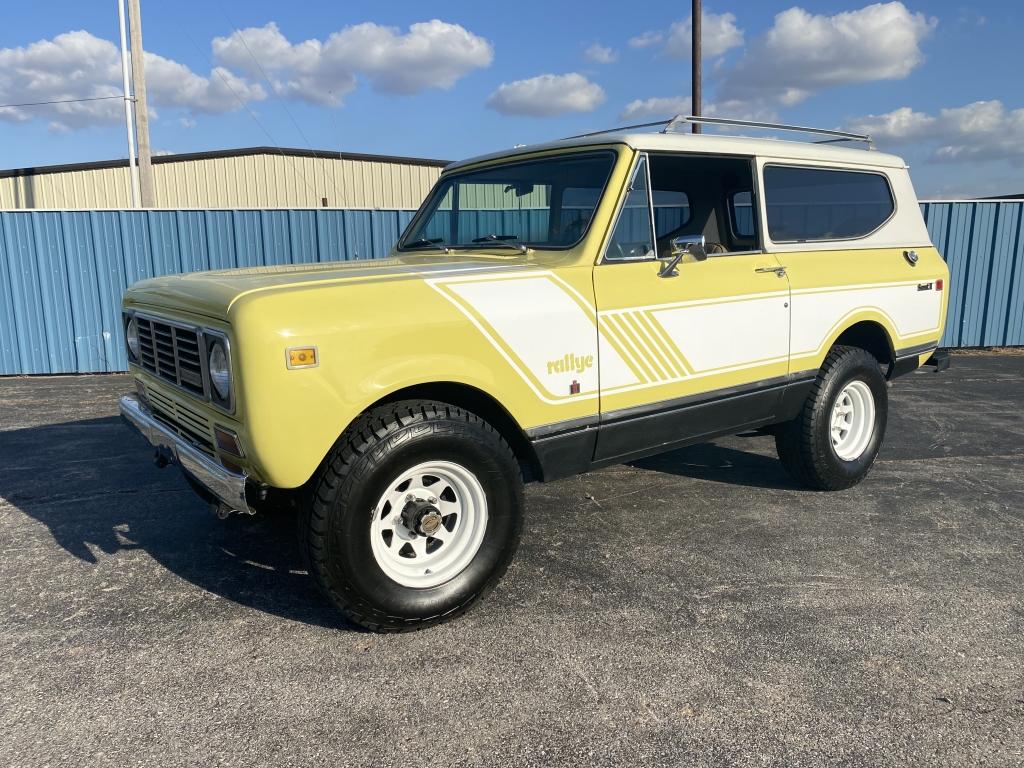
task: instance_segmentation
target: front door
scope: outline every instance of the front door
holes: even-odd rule
[[[789,357],[789,287],[785,272],[775,257],[755,249],[735,251],[736,245],[757,245],[735,231],[737,211],[729,211],[730,194],[752,200],[751,189],[735,191],[749,181],[736,178],[737,158],[722,159],[729,171],[716,181],[706,158],[700,160],[702,173],[689,175],[679,157],[639,157],[630,190],[602,259],[593,272],[598,313],[601,427],[595,457],[599,462],[623,460],[709,436],[771,421],[787,379]],[[703,235],[710,253],[704,261],[684,257],[673,276],[661,276],[666,237]]]

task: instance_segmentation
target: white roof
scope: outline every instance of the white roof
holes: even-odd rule
[[[466,159],[447,166],[447,170],[463,167],[485,161],[548,150],[614,144],[625,144],[640,151],[666,151],[751,156],[790,160],[819,161],[845,166],[853,165],[892,168],[905,168],[906,164],[900,157],[871,150],[826,144],[766,138],[754,138],[731,135],[615,131],[533,145],[528,145]]]

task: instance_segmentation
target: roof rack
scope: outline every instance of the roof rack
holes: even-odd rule
[[[673,133],[679,125],[705,124],[787,131],[827,136],[831,138],[816,141],[815,143],[833,143],[851,141],[864,143],[870,151],[876,148],[870,135],[827,129],[764,122],[712,117],[690,116],[679,114],[670,119],[639,124],[630,125],[567,137],[568,140],[627,130],[663,126],[661,133]]]

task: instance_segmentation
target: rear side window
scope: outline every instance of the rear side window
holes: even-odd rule
[[[887,179],[881,174],[865,172],[769,165],[764,168],[764,187],[769,237],[776,242],[792,242],[851,239],[864,236],[879,228],[894,212],[894,203]]]

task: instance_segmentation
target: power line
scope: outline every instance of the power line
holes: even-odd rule
[[[241,97],[224,76],[218,67],[210,59],[210,64],[213,68],[213,73],[217,75],[224,85],[232,94],[253,121],[259,127],[279,153],[283,157],[291,164],[293,169],[305,185],[316,195],[318,190],[309,182],[299,169],[293,158],[285,154],[268,130],[258,118],[255,113]],[[179,24],[179,29],[186,38],[201,55],[205,55],[195,40],[187,30]]]
[[[272,93],[276,90],[274,85],[258,59],[249,46],[240,27],[238,27],[228,15],[223,3],[218,2],[221,12],[230,27],[234,28],[236,34],[265,81],[270,88]],[[307,147],[313,153],[314,158],[321,159],[307,137],[300,124],[293,115],[286,102],[282,100],[281,105]],[[326,168],[322,167],[323,194],[327,195]]]
[[[123,94],[114,96],[96,97],[72,99],[54,100],[14,104],[0,104],[0,109],[9,108],[17,108],[38,106],[87,102],[116,99],[120,100],[124,98]]]

